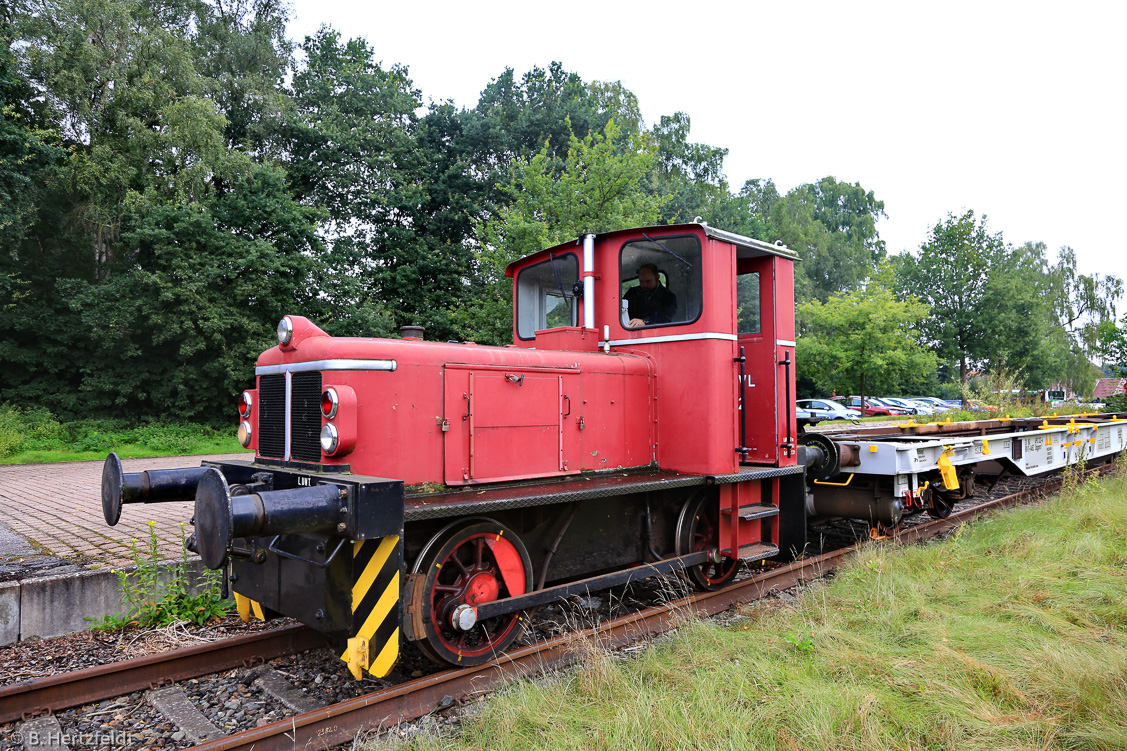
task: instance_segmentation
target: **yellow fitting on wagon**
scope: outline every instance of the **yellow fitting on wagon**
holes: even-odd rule
[[[842,487],[849,486],[856,475],[855,473],[850,473],[848,479],[844,482],[832,482],[815,479],[813,484],[820,485]]]
[[[954,490],[959,487],[956,469],[951,461],[947,451],[944,451],[938,459],[938,464],[940,472],[944,485],[947,490]]]

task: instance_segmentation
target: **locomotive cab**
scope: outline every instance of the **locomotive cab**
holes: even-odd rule
[[[643,357],[655,365],[655,392],[647,415],[634,415],[633,431],[644,424],[653,430],[652,461],[661,468],[684,472],[731,473],[746,465],[795,466],[797,433],[792,398],[794,391],[794,349],[793,254],[787,249],[697,223],[587,235],[576,243],[561,244],[511,264],[506,273],[514,278],[513,337],[515,346],[543,350],[595,351]],[[684,435],[695,435],[695,441],[677,440]]]

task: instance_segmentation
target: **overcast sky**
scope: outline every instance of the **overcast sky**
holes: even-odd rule
[[[1122,227],[1127,200],[1127,42],[1127,3],[952,2],[934,3],[643,2],[359,2],[355,0],[294,0],[290,35],[298,40],[327,23],[348,37],[365,36],[384,64],[403,63],[425,98],[473,107],[481,90],[507,66],[520,73],[558,61],[587,80],[619,81],[637,95],[647,124],[679,110],[691,116],[690,140],[730,149],[724,170],[733,189],[749,178],[772,178],[782,191],[827,175],[862,186],[884,201],[888,217],[877,226],[890,251],[917,248],[937,220],[968,209],[987,215],[991,231],[1002,231],[1007,242],[1043,241],[1054,251],[1064,244],[1077,250],[1081,272],[1127,276],[1127,244]]]

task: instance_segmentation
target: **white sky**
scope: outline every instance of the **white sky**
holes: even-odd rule
[[[288,33],[299,40],[325,22],[349,37],[365,36],[385,65],[404,63],[425,99],[452,100],[459,106],[473,107],[481,90],[508,65],[519,75],[557,60],[586,80],[620,81],[637,95],[647,124],[678,110],[691,115],[690,139],[731,150],[724,169],[733,189],[749,178],[773,178],[781,191],[828,175],[861,185],[885,202],[887,217],[877,227],[891,252],[916,248],[945,214],[970,209],[987,215],[991,232],[1002,231],[1007,242],[1043,241],[1054,251],[1064,244],[1076,249],[1081,272],[1127,276],[1123,209],[1127,206],[1127,42],[1127,2],[887,2],[877,3],[701,2],[477,2],[365,3],[354,0],[292,0],[294,15]]]

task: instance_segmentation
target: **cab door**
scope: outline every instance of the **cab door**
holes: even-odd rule
[[[795,443],[797,435],[794,396],[794,357],[793,266],[791,260],[765,256],[738,259],[736,280],[737,322],[736,373],[738,388],[740,435],[743,442],[740,463],[778,466],[793,465],[796,461]]]

